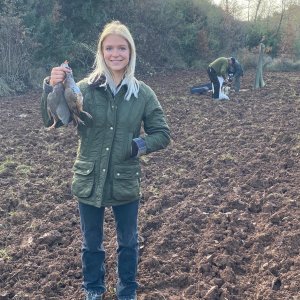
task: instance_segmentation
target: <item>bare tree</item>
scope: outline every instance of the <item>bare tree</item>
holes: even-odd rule
[[[243,11],[243,7],[240,2],[241,1],[235,0],[222,0],[220,4],[220,5],[224,10],[226,13],[227,14],[235,18],[241,18],[243,14],[242,11]]]
[[[277,29],[275,33],[275,36],[279,36],[277,35],[279,34],[283,19],[285,11],[286,11],[285,2],[286,2],[285,0],[281,0],[281,10],[280,19],[278,24]]]
[[[258,0],[256,4],[255,10],[254,21],[255,23],[257,21],[259,10],[261,5],[263,1],[264,0]]]
[[[250,4],[251,0],[248,0],[247,9],[247,17],[248,23],[250,20],[250,6],[251,8]]]

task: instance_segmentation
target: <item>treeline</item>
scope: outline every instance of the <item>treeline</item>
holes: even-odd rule
[[[34,88],[41,85],[41,80],[49,71],[51,67],[60,64],[67,58],[78,78],[90,72],[93,64],[94,54],[99,33],[107,22],[113,20],[119,20],[129,26],[136,43],[138,55],[137,72],[142,73],[151,73],[164,70],[178,68],[205,68],[207,62],[219,56],[239,55],[256,47],[263,35],[267,37],[267,46],[272,57],[279,56],[284,34],[282,30],[276,32],[269,19],[267,27],[265,21],[252,23],[238,20],[222,9],[212,4],[210,0],[88,0],[84,1],[78,0],[67,1],[59,0],[0,0],[0,95],[23,92],[29,88]],[[300,56],[300,43],[298,39],[295,45],[294,57]],[[272,22],[278,22],[275,15]]]

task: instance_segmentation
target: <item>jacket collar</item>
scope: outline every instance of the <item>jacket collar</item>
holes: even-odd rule
[[[100,77],[93,82],[89,83],[89,84],[91,87],[96,89],[104,87],[105,89],[109,88],[113,95],[117,94],[120,90],[124,86],[127,91],[128,85],[128,83],[126,78],[125,77],[117,87],[113,86],[110,85],[105,75],[101,75]]]
[[[99,78],[94,81],[89,83],[89,85],[93,88],[98,88],[105,84],[106,80],[106,79],[105,75],[101,75]]]

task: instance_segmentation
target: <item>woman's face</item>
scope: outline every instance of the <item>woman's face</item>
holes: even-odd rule
[[[130,49],[127,40],[120,36],[115,34],[111,34],[104,39],[102,44],[102,48],[104,60],[107,66],[114,75],[115,76],[123,76],[130,59]]]

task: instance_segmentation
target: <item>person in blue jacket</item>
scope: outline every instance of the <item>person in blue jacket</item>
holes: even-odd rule
[[[240,79],[244,74],[244,72],[242,66],[238,60],[234,58],[231,58],[233,62],[228,68],[228,72],[230,81],[232,81],[232,85],[235,92],[239,92],[240,90]]]

